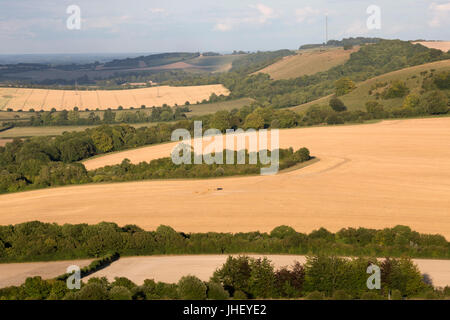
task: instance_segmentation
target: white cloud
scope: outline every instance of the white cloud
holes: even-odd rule
[[[258,4],[255,6],[258,11],[259,11],[260,15],[258,19],[260,23],[264,24],[265,23],[269,20],[274,18],[278,16],[277,15],[273,9],[263,4]]]
[[[267,23],[271,20],[279,16],[277,12],[272,8],[260,3],[256,5],[249,5],[248,7],[256,10],[246,14],[240,17],[229,18],[220,20],[214,25],[214,30],[224,32],[229,31],[239,26],[244,25],[262,25]]]
[[[165,13],[166,11],[165,9],[161,8],[151,8],[150,11],[151,13],[156,14],[161,13]]]
[[[223,22],[221,23],[217,23],[214,28],[214,30],[221,31],[223,32],[231,30],[233,26],[232,23],[228,22]]]
[[[106,29],[110,31],[115,33],[120,31],[119,28],[120,25],[128,23],[131,19],[131,16],[124,15],[117,17],[95,17],[83,19],[82,20],[81,28],[92,29]]]
[[[430,27],[439,27],[441,26],[443,22],[447,22],[450,18],[450,2],[448,3],[441,4],[437,4],[433,2],[429,7],[432,13],[432,18],[429,22]]]
[[[308,23],[313,23],[321,13],[320,10],[307,6],[307,7],[296,9],[295,13],[296,19],[297,22],[301,23],[306,21]]]

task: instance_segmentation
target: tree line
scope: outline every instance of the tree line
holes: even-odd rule
[[[395,257],[408,256],[416,258],[450,259],[450,243],[441,235],[422,234],[414,231],[406,226],[398,226],[379,230],[363,228],[344,228],[335,233],[322,228],[313,231],[308,234],[298,232],[287,226],[276,227],[271,232],[221,233],[214,232],[202,233],[189,233],[177,232],[169,226],[159,226],[155,231],[146,231],[132,224],[120,227],[116,224],[103,222],[95,225],[81,224],[73,225],[69,224],[59,225],[35,221],[13,225],[0,226],[0,263],[15,262],[64,260],[87,258],[98,258],[108,254],[117,253],[122,256],[174,254],[235,254],[245,252],[265,254],[327,254],[343,256],[386,256]]]
[[[203,178],[242,175],[260,174],[261,168],[269,166],[263,164],[258,152],[252,154],[243,149],[244,164],[238,164],[238,151],[231,151],[234,160],[233,164],[227,164],[224,159],[229,156],[227,150],[203,156],[208,156],[214,159],[222,159],[222,164],[216,162],[212,164],[194,164],[195,153],[190,154],[191,159],[190,164],[175,164],[171,157],[156,159],[149,162],[144,161],[138,164],[132,164],[128,159],[124,159],[120,164],[107,166],[93,170],[87,171],[84,165],[80,163],[65,163],[64,160],[72,160],[64,156],[84,156],[95,149],[94,145],[85,144],[79,140],[82,149],[76,149],[77,144],[62,144],[61,147],[64,152],[62,161],[57,162],[45,157],[42,153],[30,157],[26,160],[21,161],[22,151],[15,160],[21,164],[10,164],[0,174],[0,193],[14,192],[56,186],[91,183],[106,182],[134,181],[148,179],[195,178]],[[277,150],[279,154],[278,168],[282,170],[311,159],[308,148],[301,148],[295,151],[291,148]],[[273,151],[261,150],[270,158]],[[250,162],[251,157],[256,159],[255,163]],[[8,173],[7,169],[16,171],[12,173]],[[85,152],[85,154],[75,153],[73,152]],[[25,152],[30,151],[25,148]]]

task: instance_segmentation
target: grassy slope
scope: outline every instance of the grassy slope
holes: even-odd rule
[[[185,61],[188,64],[202,68],[203,71],[214,72],[224,72],[228,71],[231,67],[233,61],[244,55],[224,55],[222,56],[202,56],[198,57]]]
[[[213,103],[203,104],[192,105],[188,108],[192,111],[186,114],[189,117],[204,115],[217,112],[217,111],[224,110],[230,111],[236,108],[238,109],[251,104],[254,100],[250,98],[243,98],[234,100]]]
[[[350,58],[350,54],[358,50],[358,48],[350,50],[344,50],[340,47],[335,48],[330,48],[322,49],[324,48],[302,50],[298,51],[297,55],[286,57],[267,67],[257,72],[260,73],[266,73],[276,80],[294,78],[306,75],[310,75],[327,70],[335,66],[343,64]]]
[[[411,91],[418,90],[422,84],[423,75],[422,77],[419,72],[434,70],[439,71],[450,70],[450,60],[444,60],[407,68],[399,70],[376,77],[357,84],[357,88],[350,93],[339,98],[343,101],[349,110],[365,110],[365,102],[375,99],[374,95],[368,95],[372,85],[378,82],[390,82],[396,80],[405,81]],[[289,108],[292,110],[299,112],[307,110],[311,105],[318,104],[327,104],[331,96],[330,95],[299,106]],[[402,106],[403,98],[397,98],[395,99],[379,100],[385,107],[389,108]],[[416,78],[412,78],[415,74]]]

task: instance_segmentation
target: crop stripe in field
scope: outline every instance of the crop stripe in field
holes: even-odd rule
[[[22,108],[26,108],[25,107],[29,99],[33,93],[34,89],[31,89],[30,93],[26,99],[25,100],[23,104]]]
[[[49,94],[49,91],[51,90],[47,90],[45,96],[41,105],[41,109],[43,109],[45,105],[47,98]]]
[[[112,93],[117,104],[118,107],[120,104],[119,100],[116,94],[117,93],[112,92],[114,93]]]
[[[96,91],[97,101],[98,99],[98,104],[99,108],[101,108],[101,104],[99,95],[98,91]]]
[[[139,104],[134,94],[130,92],[130,94],[132,97],[135,103],[137,109],[139,106]]]
[[[65,95],[65,91],[64,89],[62,94],[61,101],[61,106],[64,107],[65,107],[64,102]]]

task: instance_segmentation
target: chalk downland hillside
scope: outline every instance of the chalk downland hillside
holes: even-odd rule
[[[182,105],[187,101],[194,104],[210,97],[214,93],[217,95],[229,95],[229,90],[219,83],[218,85],[211,85],[176,87],[164,86],[138,89],[118,90],[104,90],[90,91],[36,89],[18,88],[0,88],[0,110],[6,110],[9,108],[13,110],[27,110],[31,109],[49,111],[53,108],[57,110],[72,110],[75,106],[82,110],[86,109],[93,110],[99,109],[104,110],[109,108],[116,109],[120,106],[127,108],[133,107],[138,109],[141,105],[152,106],[161,106],[165,104],[173,107],[175,104]]]
[[[411,92],[420,92],[424,77],[434,72],[450,71],[450,60],[443,60],[407,68],[384,74],[356,84],[357,88],[345,95],[339,97],[344,103],[348,110],[361,110],[365,111],[365,106],[366,102],[376,100],[375,94],[383,91],[392,81],[404,81]],[[329,101],[333,95],[327,96],[289,109],[299,112],[306,111],[311,105],[328,105]],[[401,106],[404,99],[404,97],[400,98],[386,99],[380,98],[378,101],[387,109]],[[377,89],[372,88],[378,84],[387,84]]]
[[[295,55],[291,56],[287,56],[273,64],[261,70],[254,73],[265,73],[269,74],[271,78],[275,80],[295,78],[306,75],[312,75],[319,72],[326,71],[338,65],[344,64],[350,57],[351,53],[356,52],[360,47],[356,47],[350,50],[345,50],[340,47],[336,48],[322,48],[301,50]]]

